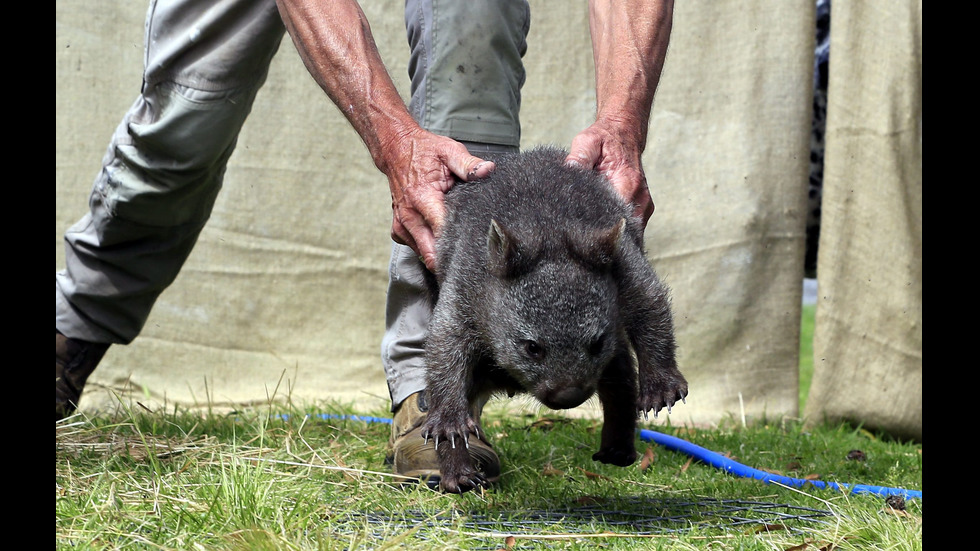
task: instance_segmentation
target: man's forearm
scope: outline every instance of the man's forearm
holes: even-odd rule
[[[384,66],[365,15],[356,2],[349,0],[277,0],[280,12],[289,33],[307,68],[315,80],[342,112],[367,146],[377,167],[386,173],[391,169],[385,153],[404,136],[418,129]]]
[[[376,165],[388,178],[393,213],[391,235],[395,241],[413,248],[431,271],[438,269],[434,242],[445,217],[444,195],[458,179],[466,181],[484,178],[493,170],[494,164],[470,154],[464,145],[452,139],[427,132],[416,123],[394,85],[380,56],[366,17],[355,0],[276,0],[284,23],[309,72],[346,117],[365,143]]]
[[[590,5],[590,24],[596,73],[597,119],[630,134],[630,139],[637,140],[635,145],[641,153],[645,146],[652,103],[663,67],[671,31],[673,0],[591,0]]]

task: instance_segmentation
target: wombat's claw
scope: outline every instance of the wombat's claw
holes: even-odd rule
[[[456,446],[455,445],[454,435],[452,433],[450,436],[451,444],[451,448],[454,449],[455,449]]]

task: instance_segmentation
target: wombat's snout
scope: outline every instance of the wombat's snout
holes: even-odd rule
[[[567,409],[577,407],[591,397],[594,392],[594,388],[585,388],[574,386],[569,386],[561,388],[548,390],[543,395],[538,397],[543,404],[552,409]]]

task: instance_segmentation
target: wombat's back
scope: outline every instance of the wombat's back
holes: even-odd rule
[[[544,242],[561,240],[563,233],[570,231],[589,231],[607,229],[619,223],[624,217],[627,221],[627,235],[638,241],[640,233],[638,221],[632,218],[630,208],[598,172],[564,164],[568,152],[558,147],[542,146],[521,152],[493,157],[497,167],[488,179],[477,182],[457,184],[446,196],[447,216],[440,245],[440,265],[445,266],[468,244],[475,245],[467,256],[485,254],[486,237],[491,218],[519,236]]]

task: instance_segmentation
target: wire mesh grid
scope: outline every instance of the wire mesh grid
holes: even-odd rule
[[[784,530],[790,533],[804,533],[818,525],[822,527],[830,522],[827,518],[834,515],[831,511],[793,505],[739,499],[691,498],[656,499],[643,496],[629,496],[616,498],[592,500],[588,503],[550,510],[503,511],[495,513],[453,511],[438,513],[410,510],[396,512],[360,512],[350,514],[349,522],[378,537],[416,528],[415,537],[427,539],[436,531],[465,533],[476,538],[496,538],[506,534],[519,535],[529,539],[559,535],[592,534],[606,534],[641,537],[712,531]]]

